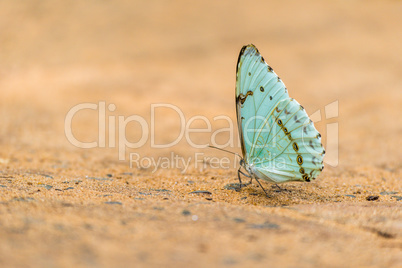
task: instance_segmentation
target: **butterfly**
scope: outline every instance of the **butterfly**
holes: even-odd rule
[[[243,157],[240,161],[238,176],[241,185],[241,174],[257,181],[266,193],[259,181],[259,179],[276,184],[292,181],[304,181],[309,182],[317,177],[324,168],[323,161],[325,151],[321,142],[321,136],[308,116],[304,108],[294,99],[289,97],[288,91],[285,85],[275,72],[265,61],[255,46],[251,44],[243,47],[240,52],[236,69],[236,109],[239,133]],[[242,167],[246,172],[242,171]]]

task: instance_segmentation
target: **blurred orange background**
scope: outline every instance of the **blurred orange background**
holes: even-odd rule
[[[256,45],[265,59],[286,84],[290,95],[302,104],[310,115],[320,110],[323,119],[315,124],[323,136],[325,148],[327,140],[326,125],[338,122],[339,132],[338,146],[330,149],[339,151],[339,165],[328,165],[318,180],[346,191],[350,185],[365,184],[383,189],[388,186],[400,192],[401,149],[402,63],[402,1],[289,1],[57,1],[44,0],[40,1],[0,1],[0,160],[0,171],[4,174],[20,174],[19,181],[23,183],[30,179],[21,174],[27,171],[46,172],[67,176],[100,175],[109,172],[132,172],[140,178],[145,171],[128,169],[128,161],[118,161],[118,148],[78,149],[67,141],[64,128],[66,113],[77,104],[106,102],[117,106],[114,112],[107,111],[107,116],[119,116],[141,115],[150,124],[150,104],[165,103],[173,104],[182,110],[187,120],[196,115],[206,116],[210,120],[219,115],[226,115],[236,124],[234,93],[237,56],[242,46],[251,43]],[[73,134],[84,142],[98,141],[98,111],[86,111],[73,118]],[[184,156],[193,156],[196,151],[211,155],[226,156],[224,152],[192,148],[184,139],[174,147],[163,149],[151,148],[149,141],[139,149],[127,149],[127,158],[130,151],[150,156],[165,156],[172,152]],[[176,112],[166,110],[157,116],[155,133],[157,142],[173,141],[181,129]],[[325,106],[337,101],[339,105],[339,117],[325,120]],[[193,169],[183,175],[178,171],[159,171],[158,176],[165,179],[172,174],[199,177],[205,174]],[[141,135],[138,124],[127,125],[126,134],[128,140],[137,141]],[[342,266],[346,264],[340,254],[315,264]],[[397,265],[397,249],[384,261],[377,261],[374,266]],[[4,203],[24,189],[17,185],[12,192],[0,188]],[[210,143],[211,133],[191,135],[194,142],[201,144]],[[211,171],[207,174],[222,174],[234,181],[237,171],[233,170]],[[1,233],[8,237],[0,248],[13,252],[7,241],[14,239],[5,229]],[[27,264],[15,258],[3,256],[3,264]],[[314,264],[301,262],[298,255],[289,261],[296,266]],[[363,258],[351,264],[364,266],[371,262],[371,258]],[[400,241],[400,224],[389,227]],[[237,129],[235,124],[235,147],[226,149],[239,152]],[[224,123],[214,122],[213,131],[228,125]],[[228,133],[218,137],[221,145],[228,140]],[[195,122],[193,127],[206,127],[202,122]],[[197,266],[195,260],[189,260],[184,264]],[[379,248],[374,247],[364,255],[368,256]],[[112,259],[96,264],[113,264]],[[393,182],[380,181],[385,175]],[[11,220],[16,216],[11,211],[7,217]],[[35,259],[34,264],[43,265],[43,261]],[[57,167],[64,165],[69,167],[60,171]],[[67,259],[59,265],[71,265]],[[34,247],[36,243],[30,240],[28,244]],[[385,255],[381,250],[378,259]],[[177,264],[173,259],[168,265]],[[18,210],[23,216],[26,210]],[[233,240],[228,239],[228,248]]]

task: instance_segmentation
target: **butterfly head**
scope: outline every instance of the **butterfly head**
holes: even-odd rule
[[[240,166],[244,167],[245,169],[246,165],[246,164],[243,158],[240,160]]]
[[[240,161],[240,166],[242,166],[250,175],[253,174],[252,169],[252,163],[251,165],[249,164],[242,158]]]

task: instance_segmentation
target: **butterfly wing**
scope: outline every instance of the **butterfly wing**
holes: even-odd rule
[[[303,107],[296,101],[290,97],[284,84],[262,57],[254,45],[243,46],[240,52],[237,65],[236,88],[236,107],[241,145],[244,158],[247,164],[253,167],[253,171],[259,178],[276,183],[296,180],[307,181],[316,177],[323,168],[322,161],[325,152],[322,147],[320,135],[309,118]]]
[[[267,118],[269,111],[273,110],[276,103],[284,99],[289,98],[285,85],[274,72],[271,67],[267,65],[254,45],[249,45],[243,47],[239,55],[237,66],[236,83],[236,107],[239,131],[243,155],[246,160],[253,150],[256,143],[256,131],[251,131],[254,129],[259,129],[264,120]],[[243,131],[246,127],[248,131]]]

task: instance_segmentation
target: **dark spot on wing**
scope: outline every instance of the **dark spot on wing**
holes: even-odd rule
[[[294,142],[293,144],[293,148],[296,152],[300,149],[299,148],[296,142]]]
[[[312,162],[315,166],[316,164],[315,159],[317,158],[314,156],[312,156]]]
[[[262,92],[264,92],[264,87],[262,85],[260,88],[261,93]]]
[[[270,98],[270,100],[274,99],[271,97],[273,96],[268,97]]]
[[[241,104],[245,104],[244,103],[249,95],[251,95],[252,97],[253,93],[252,91],[247,91],[246,95],[243,95],[242,93],[238,96],[236,101],[237,103],[240,102]]]
[[[297,163],[300,165],[304,164],[303,163],[303,159],[301,155],[298,155],[297,158]]]
[[[273,72],[273,70],[268,64],[268,70],[269,72]]]
[[[309,146],[313,149],[315,149],[313,145],[313,143],[311,139],[309,142]]]

